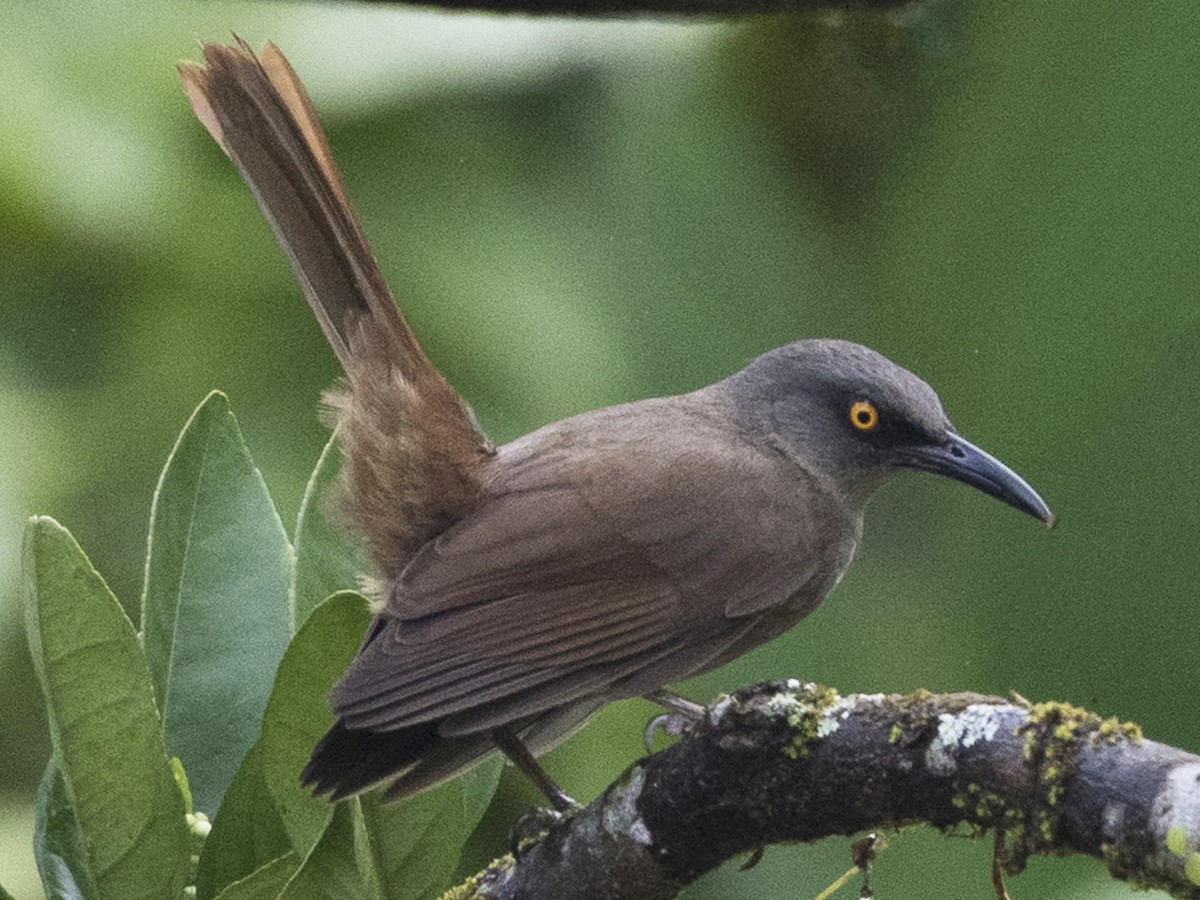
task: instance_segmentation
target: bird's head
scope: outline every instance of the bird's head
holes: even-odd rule
[[[921,379],[867,347],[845,341],[824,339],[800,341],[763,354],[726,382],[745,431],[766,439],[806,469],[838,485],[847,497],[862,503],[885,474],[901,469],[924,470],[959,480],[1051,526],[1055,517],[1045,502],[1020,476],[996,459],[958,435],[944,411],[936,392]]]

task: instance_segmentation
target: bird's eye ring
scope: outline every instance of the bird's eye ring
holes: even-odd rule
[[[866,400],[859,400],[852,404],[849,411],[850,421],[855,428],[862,431],[870,431],[877,426],[879,419],[879,414],[875,405]]]

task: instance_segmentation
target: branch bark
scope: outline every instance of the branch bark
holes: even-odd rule
[[[680,17],[724,16],[762,14],[799,13],[817,10],[865,8],[891,8],[900,6],[908,0],[370,0],[375,3],[419,5],[442,9],[472,10],[505,13],[586,17],[612,17],[650,15]]]
[[[838,696],[832,689],[791,681],[756,685],[714,702],[705,721],[672,747],[638,761],[588,807],[548,831],[518,856],[501,859],[446,897],[652,900],[669,897],[725,860],[772,843],[803,841],[919,822],[981,835],[996,830],[998,862],[1010,875],[1021,871],[1030,855],[1080,853],[1101,859],[1114,877],[1192,900],[1200,900],[1200,756],[1142,738],[1139,728],[1060,703],[1030,705],[975,693]]]

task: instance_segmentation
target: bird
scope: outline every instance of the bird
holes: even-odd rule
[[[240,171],[273,230],[345,375],[326,396],[342,442],[344,507],[369,546],[378,592],[372,620],[353,663],[329,696],[335,720],[301,774],[302,783],[334,801],[386,785],[385,799],[399,799],[449,780],[500,748],[563,810],[574,803],[535,761],[609,702],[642,695],[679,708],[695,708],[665,687],[720,666],[796,626],[839,583],[860,546],[866,502],[884,479],[908,469],[954,478],[1051,526],[1055,517],[1043,499],[1017,473],[956,433],[935,391],[920,378],[866,346],[839,339],[805,339],[769,350],[719,382],[676,396],[645,399],[571,416],[499,446],[483,435],[470,408],[427,357],[385,285],[305,88],[281,50],[268,42],[258,56],[239,38],[234,45],[203,44],[204,63],[181,63],[184,90],[201,122]]]

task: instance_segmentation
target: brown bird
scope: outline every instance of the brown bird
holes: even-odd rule
[[[368,541],[383,590],[381,604],[354,663],[331,695],[337,722],[315,749],[301,780],[337,800],[389,781],[389,798],[420,791],[462,772],[499,746],[562,808],[570,802],[533,761],[609,701],[642,695],[673,703],[663,686],[715,668],[791,628],[815,608],[846,572],[860,540],[864,505],[882,479],[901,469],[921,469],[958,479],[1049,524],[1054,517],[1037,493],[1008,468],[956,434],[931,387],[869,348],[838,340],[804,340],[767,352],[717,384],[680,396],[650,399],[570,417],[497,448],[478,430],[469,408],[426,357],[388,292],[338,173],[311,102],[283,54],[267,43],[259,60],[240,40],[237,46],[204,45],[205,65],[181,65],[185,89],[200,120],[240,170],[286,253],[310,304],[345,372],[344,382],[327,396],[342,430],[346,508]]]

